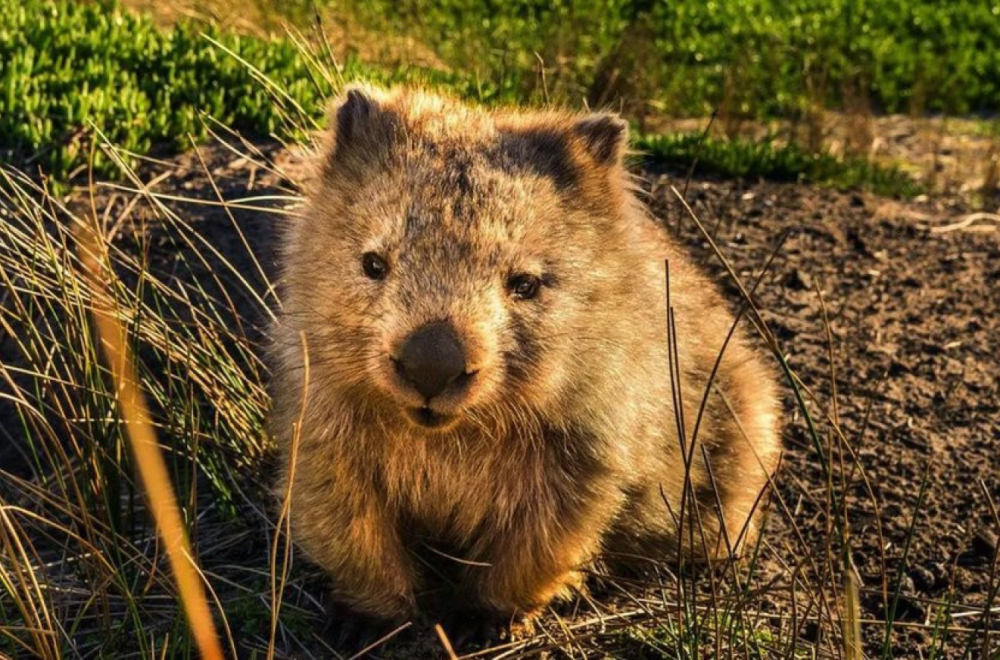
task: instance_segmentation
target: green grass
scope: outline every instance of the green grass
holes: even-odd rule
[[[208,26],[181,25],[169,30],[158,30],[149,20],[118,10],[113,4],[36,0],[0,0],[0,145],[13,157],[41,167],[56,178],[63,178],[87,160],[79,136],[92,123],[113,143],[128,151],[143,153],[160,144],[186,147],[188,136],[203,137],[206,131],[197,113],[206,112],[221,122],[241,130],[265,134],[279,128],[281,109],[272,101],[265,87],[256,83],[249,68],[211,43],[202,32],[256,67],[264,75],[280,78],[289,95],[300,104],[315,108],[321,101],[320,92],[310,80],[300,51],[291,43],[220,34]],[[99,175],[115,170],[114,166],[98,153],[96,167]]]
[[[704,616],[708,621],[698,622],[694,625],[679,626],[675,620],[649,628],[637,627],[628,629],[623,633],[620,647],[616,650],[621,656],[639,660],[671,660],[677,658],[697,658],[714,648],[727,649],[732,653],[739,647],[741,657],[756,660],[763,660],[771,656],[767,649],[772,648],[775,640],[770,630],[759,623],[755,626],[746,620],[731,618],[721,613]],[[743,644],[732,644],[735,639],[741,640]],[[728,637],[725,642],[720,641]]]
[[[108,3],[81,4],[65,0],[0,0],[0,111],[0,153],[30,170],[37,168],[61,182],[82,171],[92,158],[97,177],[113,176],[119,169],[101,150],[92,151],[85,136],[96,133],[125,152],[139,155],[155,148],[184,149],[208,134],[206,115],[224,125],[249,134],[301,138],[304,130],[320,126],[325,102],[345,80],[364,79],[384,83],[415,82],[445,89],[468,99],[487,104],[545,102],[540,90],[524,88],[514,69],[485,76],[423,68],[387,68],[363,63],[353,56],[335,65],[325,48],[288,39],[264,39],[221,32],[211,26],[184,22],[166,30]],[[698,155],[701,171],[731,176],[761,177],[873,189],[886,194],[907,195],[917,188],[905,174],[855,159],[842,161],[827,155],[809,155],[796,147],[713,140],[703,145],[692,135],[640,138],[637,143],[652,159],[669,164],[688,164]],[[535,24],[514,20],[504,28],[520,34]]]
[[[859,157],[838,158],[826,153],[812,154],[793,144],[776,144],[769,140],[753,141],[744,139],[720,140],[696,134],[642,136],[636,140],[636,146],[649,162],[688,168],[694,165],[698,173],[729,177],[759,178],[780,181],[823,184],[845,189],[866,189],[880,194],[913,197],[924,189],[906,173],[894,167],[880,166]]]
[[[517,97],[477,80],[439,71],[402,68],[387,69],[363,64],[355,57],[334,65],[320,47],[314,51],[291,39],[269,39],[223,32],[205,23],[182,22],[170,28],[158,28],[150,19],[122,10],[116,2],[83,3],[72,0],[0,0],[0,152],[7,160],[38,168],[60,181],[89,163],[83,135],[93,126],[105,139],[126,152],[142,154],[156,147],[189,148],[191,139],[205,139],[208,131],[203,115],[233,129],[256,135],[301,136],[301,129],[315,128],[323,115],[326,101],[343,80],[365,79],[383,83],[420,82],[443,87],[483,101],[518,101]],[[96,153],[93,165],[99,177],[113,174],[119,170],[103,153]]]
[[[957,0],[945,3],[927,0],[739,0],[650,2],[643,0],[611,0],[607,2],[453,0],[349,1],[336,3],[371,26],[391,26],[400,34],[417,35],[453,67],[473,67],[482,78],[532,90],[538,83],[538,54],[545,63],[551,92],[571,98],[587,97],[592,103],[613,102],[623,95],[627,104],[682,114],[704,115],[721,105],[735,115],[757,117],[797,115],[814,104],[845,109],[864,101],[881,111],[996,112],[1000,107],[1000,4],[995,0]]]

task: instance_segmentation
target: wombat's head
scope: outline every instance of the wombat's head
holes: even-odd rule
[[[557,398],[571,396],[573,381],[586,377],[579,366],[600,343],[600,317],[615,313],[616,298],[622,294],[620,271],[630,266],[615,259],[628,198],[627,177],[621,162],[626,143],[626,125],[614,115],[485,111],[422,92],[352,88],[340,99],[331,117],[331,134],[304,221],[294,229],[287,247],[288,318],[304,318],[312,369],[320,385],[355,395],[383,416],[405,420],[422,429],[446,430],[464,422],[489,428],[540,414]]]

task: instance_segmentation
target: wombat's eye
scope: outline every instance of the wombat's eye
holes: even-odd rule
[[[374,252],[367,252],[362,257],[362,266],[364,274],[369,278],[373,280],[380,280],[385,278],[389,271],[388,263],[384,259]]]
[[[532,299],[537,296],[542,281],[537,277],[530,274],[522,273],[510,277],[506,285],[512,296],[522,300]]]

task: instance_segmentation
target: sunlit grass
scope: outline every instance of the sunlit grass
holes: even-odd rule
[[[343,82],[362,79],[383,84],[414,83],[440,89],[478,103],[543,105],[553,103],[581,106],[587,98],[567,91],[557,93],[546,84],[525,86],[522,73],[484,78],[474,71],[366,62],[353,55],[339,60],[322,23],[304,32],[290,27],[282,37],[268,38],[223,32],[209,23],[182,21],[166,28],[107,3],[79,3],[73,0],[0,0],[0,32],[10,37],[0,42],[0,117],[0,154],[29,171],[37,168],[53,178],[53,191],[62,192],[64,182],[82,179],[90,168],[102,179],[123,174],[121,165],[106,152],[87,150],[95,134],[116,146],[127,167],[135,164],[134,156],[155,149],[187,150],[193,143],[212,139],[205,117],[250,135],[300,141],[323,124],[325,102]],[[864,188],[891,195],[913,195],[919,188],[907,174],[854,157],[836,158],[826,153],[811,153],[794,144],[708,139],[698,133],[667,136],[643,135],[637,142],[651,160],[685,168],[697,158],[703,171],[726,175],[816,182],[846,188]]]
[[[202,580],[203,576],[196,563],[186,529],[182,522],[173,487],[151,423],[150,415],[133,368],[133,358],[124,340],[125,334],[117,317],[117,311],[106,294],[104,282],[114,280],[114,273],[102,266],[105,241],[93,227],[77,232],[80,248],[78,255],[83,265],[92,303],[91,311],[107,363],[111,370],[111,383],[117,393],[121,418],[159,536],[163,542],[190,629],[201,657],[207,660],[221,660],[223,655]]]
[[[93,639],[103,645],[121,640],[151,652],[144,631],[150,619],[160,619],[174,607],[169,573],[157,552],[128,446],[119,393],[111,374],[100,358],[91,317],[94,301],[74,238],[81,230],[98,226],[115,276],[107,279],[113,308],[153,411],[152,426],[162,443],[190,533],[201,541],[198,552],[208,552],[203,517],[217,525],[233,519],[251,493],[258,504],[264,484],[255,483],[253,476],[267,445],[262,423],[267,401],[259,352],[239,325],[233,299],[239,277],[227,277],[196,229],[138,186],[132,198],[154,215],[145,227],[97,212],[85,203],[66,207],[35,182],[11,169],[0,171],[0,272],[3,294],[0,322],[6,337],[0,370],[5,385],[3,414],[25,461],[17,473],[2,472],[6,542],[17,550],[0,563],[4,588],[24,617],[24,626],[3,629],[13,640],[30,633],[54,649],[115,623],[116,632]],[[170,242],[176,261],[156,266],[148,261],[148,236]],[[112,226],[129,238],[107,239]],[[233,538],[239,538],[239,524],[232,525]],[[263,304],[257,293],[244,298]]]

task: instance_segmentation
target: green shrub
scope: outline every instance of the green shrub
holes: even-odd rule
[[[546,63],[549,93],[610,103],[620,94],[627,103],[646,104],[678,114],[703,115],[722,105],[735,115],[759,117],[796,114],[813,103],[849,109],[861,103],[886,112],[935,111],[959,113],[1000,110],[1000,3],[996,0],[959,0],[943,3],[932,0],[615,0],[596,2],[518,0],[504,3],[493,0],[342,0],[337,3],[374,29],[390,26],[401,34],[421,36],[449,66],[474,68],[482,78],[533,92],[540,86],[538,56]]]
[[[332,83],[322,75],[308,54],[290,40],[268,40],[222,32],[209,25],[183,22],[170,29],[159,29],[148,19],[124,11],[114,2],[82,3],[66,0],[0,0],[0,153],[15,163],[37,167],[61,181],[89,159],[80,137],[92,124],[107,140],[127,152],[145,153],[155,146],[170,145],[184,149],[190,138],[202,139],[208,131],[199,114],[203,112],[230,128],[254,134],[288,134],[310,126],[322,115],[323,102],[333,91]],[[362,77],[387,83],[420,78],[487,99],[500,96],[495,88],[436,71],[376,70],[352,58],[343,67],[342,76],[349,79]],[[96,151],[94,171],[103,176],[112,175],[117,167]]]
[[[142,153],[161,143],[185,144],[189,135],[199,138],[206,133],[197,113],[201,110],[233,128],[258,133],[273,132],[281,122],[281,107],[272,101],[266,87],[255,80],[250,69],[203,37],[203,32],[258,68],[264,75],[277,78],[292,98],[305,107],[317,107],[321,92],[309,78],[302,53],[291,43],[220,34],[211,27],[182,24],[170,30],[158,30],[149,20],[119,10],[115,5],[104,2],[91,4],[45,0],[0,0],[0,142],[10,158],[37,164],[60,180],[86,160],[76,139],[91,121],[111,142],[128,151]],[[97,154],[96,171],[106,175],[114,167]]]
[[[827,153],[812,154],[793,144],[778,145],[769,140],[758,142],[740,139],[732,140],[704,139],[697,134],[642,136],[636,142],[638,148],[651,162],[687,168],[696,163],[698,173],[730,177],[760,178],[779,181],[818,183],[849,189],[860,188],[887,195],[914,196],[923,190],[908,174],[894,167],[881,166],[860,158],[839,159]]]

